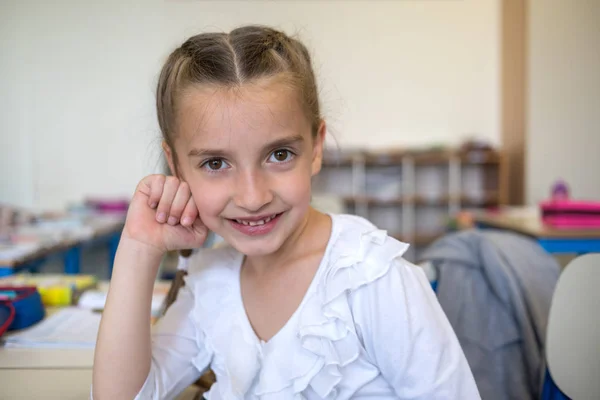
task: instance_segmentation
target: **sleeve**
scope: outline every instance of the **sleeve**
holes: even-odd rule
[[[385,380],[389,383],[399,398],[415,400],[420,399],[480,399],[474,379],[458,340],[438,301],[423,271],[419,267],[399,258],[392,261],[388,272],[380,278],[356,290],[352,297],[352,307],[357,331],[372,362],[376,364]]]
[[[194,297],[188,286],[180,288],[177,299],[153,328],[152,337],[152,360],[150,372],[142,388],[135,399],[140,400],[148,400],[171,399],[175,397],[196,380],[207,368],[211,361],[212,355],[204,344],[204,335],[196,326],[191,316],[194,306]]]

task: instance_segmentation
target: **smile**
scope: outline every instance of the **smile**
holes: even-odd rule
[[[259,236],[268,234],[274,229],[279,221],[281,216],[284,213],[279,213],[266,216],[260,216],[252,218],[235,218],[229,219],[229,222],[234,229],[248,236]]]
[[[251,221],[253,220],[248,220],[234,219],[237,223],[249,226],[254,226],[263,225],[269,222],[273,219],[278,216],[278,214],[274,214],[264,219],[257,220]]]

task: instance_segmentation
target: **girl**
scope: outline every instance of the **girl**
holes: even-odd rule
[[[207,395],[208,399],[332,399],[366,398],[399,399],[479,399],[475,383],[459,344],[422,271],[401,258],[408,246],[393,239],[365,220],[355,216],[323,214],[310,207],[312,177],[320,171],[326,127],[320,113],[318,93],[308,51],[299,41],[267,27],[248,26],[225,33],[209,33],[192,37],[170,55],[161,72],[157,90],[158,121],[164,137],[163,148],[174,177],[155,175],[144,178],[135,190],[116,257],[110,292],[101,324],[95,356],[93,394],[96,399],[171,399],[210,367],[218,379]],[[199,252],[188,260],[189,272],[178,298],[151,333],[149,309],[153,284],[161,258],[167,250],[199,248],[210,229],[227,241],[227,246]]]

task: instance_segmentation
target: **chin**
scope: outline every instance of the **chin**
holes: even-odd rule
[[[264,240],[247,240],[236,238],[227,242],[238,251],[243,254],[250,257],[255,257],[266,256],[277,252],[281,245],[278,240],[275,240],[272,238],[265,237]]]

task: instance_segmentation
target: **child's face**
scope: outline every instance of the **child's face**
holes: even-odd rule
[[[178,116],[178,131],[174,145],[178,158],[180,175],[189,185],[203,223],[242,253],[252,256],[272,254],[277,251],[302,224],[307,216],[311,197],[311,177],[320,171],[325,127],[323,123],[316,138],[312,137],[310,123],[291,88],[283,83],[263,81],[237,89],[211,88],[192,88],[182,95]],[[167,156],[173,171],[172,156],[167,147]]]

